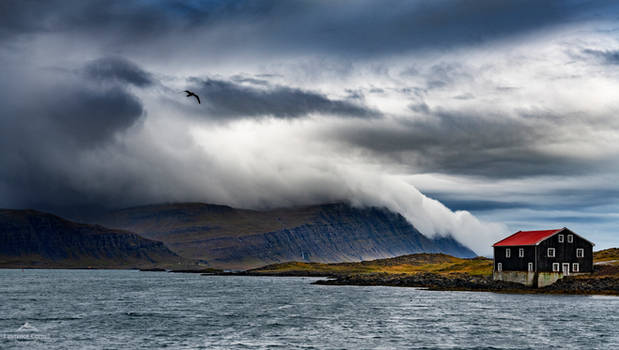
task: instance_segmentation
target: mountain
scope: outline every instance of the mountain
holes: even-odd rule
[[[422,234],[402,216],[383,208],[358,208],[340,203],[260,211],[238,209],[226,206],[198,203],[181,203],[143,206],[109,212],[95,221],[106,226],[128,230],[149,238],[164,242],[171,250],[183,257],[206,260],[211,267],[233,269],[247,269],[285,261],[338,262],[368,260],[422,252],[450,254],[461,257],[474,257],[475,253],[450,237],[431,239]]]
[[[68,268],[75,267],[112,268],[145,267],[165,265],[175,265],[183,259],[168,249],[163,243],[141,237],[135,233],[119,230],[113,230],[97,225],[80,224],[66,220],[57,216],[32,210],[10,210],[0,209],[0,267],[15,267]]]

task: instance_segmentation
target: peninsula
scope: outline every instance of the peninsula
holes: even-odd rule
[[[589,275],[566,277],[545,288],[532,288],[516,283],[492,280],[492,259],[482,257],[470,258],[459,258],[444,254],[414,254],[385,259],[348,263],[334,263],[330,264],[293,262],[271,265],[239,273],[244,275],[271,276],[304,276],[325,277],[329,279],[315,281],[314,284],[329,285],[388,286],[426,288],[432,290],[482,291],[526,293],[579,294],[596,294],[619,295],[619,247],[594,252],[594,272]]]

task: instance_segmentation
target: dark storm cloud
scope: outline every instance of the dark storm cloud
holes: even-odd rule
[[[135,39],[143,38],[190,26],[195,25],[208,18],[208,14],[202,11],[200,7],[191,6],[183,1],[141,1],[101,0],[84,1],[78,0],[52,0],[48,1],[26,0],[10,0],[0,2],[0,35],[5,36],[39,33],[72,32],[92,36],[92,39],[104,40],[111,35],[117,35],[119,41],[125,41],[130,42]]]
[[[440,109],[431,111],[426,104],[409,106],[414,111],[424,114],[428,117],[414,120],[401,120],[392,124],[362,124],[352,125],[346,129],[334,130],[335,138],[370,151],[379,159],[390,159],[398,164],[407,164],[416,172],[433,172],[457,175],[472,175],[493,178],[513,178],[544,175],[575,175],[589,173],[591,168],[599,169],[604,168],[605,159],[595,158],[585,158],[577,154],[573,156],[554,154],[544,148],[549,144],[559,141],[565,141],[564,130],[556,125],[563,124],[568,134],[570,129],[582,127],[582,123],[595,124],[593,120],[584,121],[544,112],[521,112],[517,117],[502,115],[501,113],[449,111]],[[606,127],[616,127],[610,124]]]
[[[611,1],[548,1],[526,0],[504,1],[485,0],[421,1],[221,1],[195,2],[171,1],[60,1],[3,1],[0,5],[0,35],[7,36],[40,32],[69,32],[87,36],[91,40],[109,41],[124,47],[141,47],[150,45],[168,34],[185,35],[195,41],[194,30],[208,32],[218,29],[226,33],[225,37],[210,39],[204,36],[192,46],[211,50],[206,45],[217,44],[217,52],[231,48],[276,52],[307,53],[321,51],[333,54],[358,55],[378,55],[418,48],[475,44],[489,40],[522,33],[584,17],[610,13],[609,7],[618,6]]]
[[[594,57],[603,61],[604,63],[614,65],[619,65],[619,50],[599,50],[589,49],[585,49],[581,52],[586,55]]]
[[[25,98],[37,101],[35,103],[17,106],[12,109],[3,113],[12,114],[0,119],[4,126],[2,130],[6,138],[13,139],[19,135],[13,148],[31,147],[31,149],[46,149],[42,145],[60,148],[74,148],[78,151],[84,148],[91,148],[100,146],[111,139],[116,133],[121,132],[134,124],[143,115],[143,106],[136,96],[117,86],[110,88],[99,88],[91,86],[86,82],[71,81],[70,83],[58,83],[54,92],[42,90],[37,91],[34,86],[28,91],[29,95]],[[25,140],[31,142],[26,145]]]
[[[319,93],[283,86],[277,86],[265,88],[250,87],[223,80],[209,79],[205,81],[194,81],[196,85],[195,91],[202,97],[211,117],[224,119],[229,118],[254,117],[271,116],[279,118],[296,118],[306,116],[313,113],[317,113],[341,116],[365,118],[379,116],[378,112],[357,104],[342,100],[333,100]]]
[[[153,84],[153,79],[150,73],[143,70],[133,62],[120,57],[105,57],[90,62],[85,66],[84,71],[88,78],[103,81],[110,81],[131,84],[140,87],[145,87]]]
[[[96,89],[83,87],[69,88],[56,96],[43,107],[46,111],[40,110],[42,114],[36,117],[40,122],[45,123],[64,137],[73,140],[81,147],[97,146],[106,141],[113,135],[133,125],[143,112],[142,104],[135,96],[117,87],[109,89]]]
[[[593,115],[600,112],[584,97],[581,104],[540,111],[516,111],[514,105],[546,105],[566,101],[556,90],[539,88],[549,82],[547,76],[504,71],[503,66],[517,67],[536,60],[563,78],[563,72],[548,54],[546,38],[570,40],[587,20],[603,21],[618,13],[616,1],[463,0],[409,1],[238,1],[0,0],[0,206],[48,209],[98,205],[115,206],[169,200],[202,200],[249,206],[267,203],[303,204],[328,199],[335,193],[347,197],[347,186],[365,189],[375,199],[399,198],[404,187],[376,188],[365,177],[433,172],[455,176],[470,175],[500,180],[518,178],[518,184],[550,174],[562,179],[605,171],[604,142],[600,142],[600,151],[564,152],[558,149],[573,139],[596,147],[596,130],[618,130],[619,126],[609,118],[596,126]],[[242,118],[301,118],[313,114],[355,117],[350,119],[308,120],[308,125],[267,120],[247,124],[256,131],[257,144],[237,142],[233,123],[220,128],[184,117],[192,112],[221,123]],[[458,198],[435,194],[453,208],[475,210],[541,208],[536,204],[523,205],[521,197],[493,199],[492,194]],[[601,185],[602,190],[578,193],[542,191],[550,210],[559,206],[595,205],[618,196]],[[617,52],[593,46],[578,56],[594,63],[617,64]],[[203,97],[201,106],[177,93],[188,87]],[[231,75],[231,79],[192,80],[182,88],[187,75],[219,77]],[[144,128],[140,128],[146,108],[136,94],[144,98],[151,112]],[[585,122],[561,113],[583,110]],[[385,165],[377,173],[358,171],[368,165]],[[389,115],[400,106],[410,105],[404,116]],[[66,76],[38,68],[62,66]],[[300,141],[291,148],[274,134]],[[316,142],[324,147],[307,159]],[[366,100],[376,104],[378,111],[362,104]],[[541,90],[549,96],[528,97]],[[262,129],[272,123],[278,132]],[[173,99],[185,104],[161,103]],[[416,202],[405,195],[402,202]]]
[[[34,207],[50,209],[54,206],[92,204],[97,202],[83,185],[100,179],[76,178],[84,169],[79,167],[80,158],[92,152],[96,152],[115,142],[116,138],[135,124],[144,114],[143,105],[139,99],[119,84],[109,86],[96,83],[73,74],[68,70],[29,70],[8,72],[0,83],[0,132],[0,182],[4,190],[0,205],[18,207]],[[20,81],[18,87],[12,86],[18,76]]]

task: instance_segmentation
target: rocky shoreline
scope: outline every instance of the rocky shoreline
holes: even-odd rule
[[[466,274],[459,274],[441,275],[433,273],[402,274],[374,273],[368,274],[344,275],[324,280],[315,281],[314,284],[325,285],[386,286],[425,288],[431,290],[476,291],[483,291],[513,293],[573,294],[592,294],[619,295],[619,278],[611,277],[599,278],[567,277],[550,286],[543,288],[532,288],[516,283],[493,280],[491,276],[474,276]]]

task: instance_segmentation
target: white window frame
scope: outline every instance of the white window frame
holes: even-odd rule
[[[570,233],[567,237],[567,242],[569,243],[573,243],[573,235],[571,234]]]
[[[579,272],[579,263],[572,263],[572,272],[576,273]]]
[[[547,251],[547,257],[555,257],[555,248],[548,248]]]
[[[518,254],[520,258],[523,258],[524,256],[524,248],[519,248]]]
[[[577,248],[576,251],[576,257],[579,258],[584,258],[584,249],[582,248]]]
[[[497,271],[500,272],[502,271],[502,263],[498,262],[500,263],[497,263]]]
[[[510,248],[506,248],[505,252],[505,256],[506,258],[510,258],[511,256],[511,250]]]
[[[558,263],[553,263],[552,266],[552,271],[555,272],[559,272],[560,270],[560,264]]]
[[[533,262],[529,262],[528,265],[528,272],[532,272],[534,271],[534,267]]]
[[[559,234],[558,237],[558,242],[560,243],[564,243],[564,236],[563,234]]]

